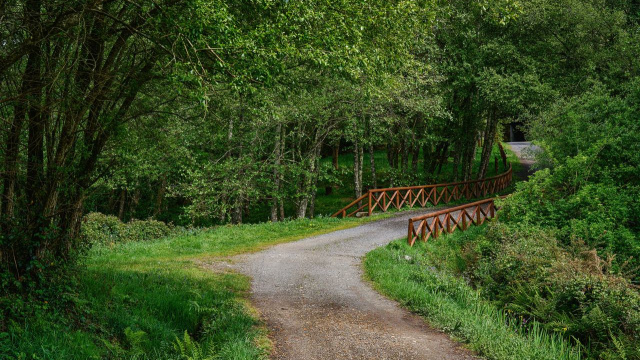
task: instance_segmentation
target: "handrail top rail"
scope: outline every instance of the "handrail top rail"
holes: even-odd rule
[[[367,198],[369,202],[369,209],[368,214],[371,215],[372,207],[372,200],[377,203],[373,206],[377,205],[383,196],[376,198],[375,194],[385,194],[388,192],[396,192],[391,198],[397,195],[396,200],[397,202],[400,196],[400,191],[407,191],[410,200],[414,190],[419,190],[424,193],[425,190],[430,189],[429,197],[434,188],[437,194],[439,188],[443,188],[445,192],[450,186],[455,189],[459,186],[464,185],[462,192],[466,186],[468,192],[470,187],[465,185],[474,184],[472,192],[476,195],[476,185],[480,183],[480,188],[486,187],[493,182],[496,184],[501,180],[507,178],[508,180],[512,176],[513,170],[512,164],[509,164],[505,172],[491,177],[450,183],[446,183],[401,187],[371,189],[338,211],[331,215],[331,217],[336,217],[340,215],[344,217],[350,216],[356,213],[362,208],[367,206],[359,206],[361,207],[347,216],[346,212]],[[434,201],[430,201],[435,205],[438,204],[440,197]],[[407,200],[403,197],[402,204]],[[465,196],[469,199],[469,193]],[[400,204],[395,206],[399,208]],[[386,211],[386,205],[385,207],[383,211]],[[482,195],[487,195],[486,192]]]
[[[332,217],[334,217],[341,213],[345,211],[352,206],[368,197],[368,192],[367,192],[355,200],[332,215]]]
[[[468,203],[458,206],[441,210],[414,217],[409,219],[409,222],[414,222],[423,220],[453,212],[484,204],[494,202],[495,198],[490,198],[470,203]],[[500,199],[504,199],[509,195],[504,195],[496,198]]]
[[[382,188],[372,189],[368,190],[368,192],[381,192],[403,190],[410,190],[426,188],[431,188],[449,186],[453,186],[473,183],[490,181],[495,179],[500,178],[506,175],[512,171],[512,167],[509,163],[509,168],[504,172],[500,174],[496,175],[492,177],[465,181],[450,183],[442,183],[438,184],[422,185],[403,187]]]

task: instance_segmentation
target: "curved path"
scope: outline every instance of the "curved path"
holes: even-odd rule
[[[275,347],[272,358],[300,360],[311,359],[473,359],[471,352],[461,347],[446,335],[427,326],[421,318],[401,308],[394,302],[378,294],[362,278],[361,259],[366,253],[393,240],[406,237],[407,219],[411,216],[431,210],[422,209],[398,213],[394,217],[369,223],[353,228],[330,233],[276,246],[258,253],[242,256],[238,263],[242,272],[253,278],[252,295],[253,304],[259,309],[271,332]]]

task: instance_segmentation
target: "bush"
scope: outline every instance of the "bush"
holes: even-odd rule
[[[468,245],[464,252],[475,251],[476,256],[466,256],[467,259],[474,259],[475,263],[468,264],[468,276],[481,290],[484,296],[494,301],[525,324],[534,321],[542,323],[548,331],[559,333],[583,345],[588,358],[617,359],[640,359],[640,295],[631,285],[628,280],[611,273],[613,259],[602,259],[595,250],[583,243],[574,242],[568,251],[557,241],[553,229],[531,227],[515,224],[494,223],[490,226],[484,236],[479,237],[475,247],[469,250]]]
[[[147,241],[165,237],[171,233],[172,227],[160,221],[150,219],[148,220],[133,220],[128,223],[123,223],[115,216],[98,213],[89,213],[85,217],[81,230],[81,236],[91,244],[95,244],[112,245],[117,243]]]

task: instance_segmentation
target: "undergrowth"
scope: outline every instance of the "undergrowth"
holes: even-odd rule
[[[543,329],[537,324],[524,326],[521,318],[514,317],[486,300],[463,279],[446,270],[430,265],[430,252],[421,244],[412,248],[406,244],[406,239],[401,239],[368,253],[364,262],[366,275],[380,291],[398,301],[410,310],[423,316],[434,326],[469,344],[469,347],[489,359],[534,359],[539,360],[580,359],[579,351],[562,338]]]

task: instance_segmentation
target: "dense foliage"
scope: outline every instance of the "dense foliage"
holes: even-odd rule
[[[361,195],[367,188],[435,181],[444,170],[451,180],[488,176],[503,126],[514,121],[525,124],[528,135],[544,150],[537,162],[542,169],[504,203],[502,227],[513,239],[489,234],[486,238],[493,247],[514,245],[502,254],[482,251],[477,264],[526,251],[534,252],[534,268],[553,269],[566,258],[569,262],[592,253],[600,272],[586,273],[586,279],[562,278],[555,274],[520,274],[512,278],[487,273],[477,284],[505,284],[489,295],[508,306],[516,301],[506,291],[522,277],[539,276],[548,294],[541,299],[559,305],[571,296],[564,288],[599,287],[604,295],[596,301],[604,319],[620,317],[621,304],[608,302],[611,296],[627,296],[627,289],[638,285],[640,260],[640,171],[640,3],[636,0],[431,0],[406,1],[148,0],[8,0],[0,2],[0,288],[7,297],[44,301],[61,289],[47,287],[63,278],[92,243],[117,243],[165,236],[171,226],[201,226],[314,217],[320,186],[329,194],[339,189],[336,203]],[[597,330],[577,317],[583,303],[576,300],[579,308],[555,309],[577,326],[568,332],[597,356],[608,357],[613,344],[621,344],[628,357],[636,356],[637,322],[626,318]],[[4,307],[0,309],[0,337],[18,313]],[[519,231],[530,227],[550,238],[544,244]],[[347,166],[339,159],[350,152]]]

